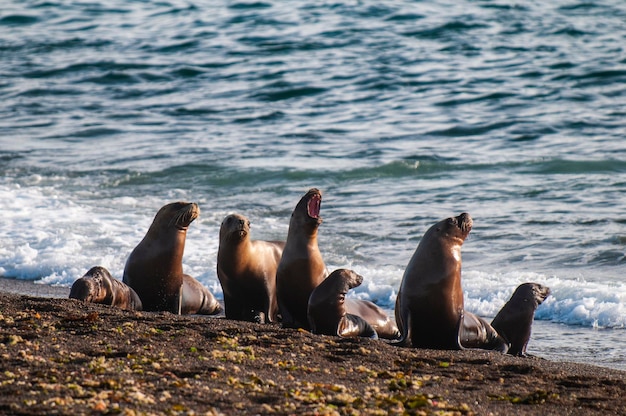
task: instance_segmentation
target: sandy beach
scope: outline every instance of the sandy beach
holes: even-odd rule
[[[553,362],[539,358],[518,358],[486,351],[439,351],[392,347],[381,341],[319,336],[304,331],[228,320],[221,317],[179,316],[168,313],[134,312],[62,298],[67,288],[40,287],[31,283],[0,280],[0,352],[2,356],[0,376],[0,412],[8,414],[330,414],[367,415],[371,414],[554,415],[622,414],[626,413],[626,374],[621,371],[587,365]]]

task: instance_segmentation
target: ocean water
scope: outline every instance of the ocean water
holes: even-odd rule
[[[248,215],[255,239],[285,239],[291,210],[311,186],[324,191],[319,244],[329,268],[350,267],[364,276],[366,281],[350,295],[372,300],[391,313],[402,274],[423,233],[436,221],[468,211],[475,225],[463,248],[463,281],[466,309],[485,317],[494,316],[520,282],[532,281],[548,285],[553,293],[538,309],[528,352],[550,359],[584,362],[626,370],[626,43],[626,3],[621,0],[537,0],[251,1],[84,1],[5,0],[0,13],[0,276],[68,287],[93,265],[103,265],[120,279],[127,256],[144,235],[159,207],[175,200],[197,201],[202,212],[188,232],[183,268],[223,298],[216,272],[219,224],[228,213]]]

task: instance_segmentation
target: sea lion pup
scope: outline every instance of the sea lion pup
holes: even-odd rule
[[[461,247],[472,228],[473,222],[469,214],[463,213],[458,216],[443,220],[432,226],[422,238],[404,273],[397,297],[395,310],[396,322],[402,335],[398,344],[404,345],[408,343],[414,347],[440,349],[484,348],[506,351],[506,343],[486,321],[472,314],[464,312],[463,294],[461,284]]]
[[[75,281],[72,286],[70,291],[69,298],[81,300],[88,302],[96,303],[114,306],[124,309],[142,311],[142,303],[138,295],[133,289],[124,283],[112,277],[109,271],[105,267],[96,266],[87,271],[83,276]]]
[[[224,298],[225,316],[229,319],[251,321],[260,323],[277,321],[278,307],[276,296],[276,273],[285,243],[281,241],[250,240],[250,222],[244,215],[232,214],[225,217],[220,227],[217,263],[217,274],[223,290]]]
[[[491,324],[504,339],[509,346],[508,354],[520,356],[526,356],[526,349],[531,333],[531,329],[536,309],[550,295],[550,288],[537,283],[524,283],[517,287],[510,299],[497,314]]]
[[[312,332],[317,334],[336,335],[343,337],[353,337],[384,338],[393,339],[401,335],[392,320],[377,306],[371,302],[355,299],[346,299],[347,291],[362,284],[363,277],[351,270],[345,269],[338,269],[333,272],[312,291],[308,303],[308,318]]]
[[[328,274],[318,246],[317,237],[318,228],[322,221],[320,214],[322,195],[320,190],[312,187],[298,202],[291,216],[287,239],[277,271],[276,279],[277,299],[279,309],[284,327],[310,329],[307,314],[309,296],[318,285],[325,279]]]
[[[192,221],[199,216],[199,208],[195,203],[181,202],[175,202],[163,206],[157,213],[144,238],[131,253],[125,265],[123,281],[135,290],[141,299],[145,311],[167,311],[177,314],[216,314],[221,311],[221,307],[211,292],[192,277],[183,273],[182,268],[182,260],[185,244],[187,230]]]

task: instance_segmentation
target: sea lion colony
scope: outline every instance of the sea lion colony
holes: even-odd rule
[[[378,306],[370,302],[346,297],[348,291],[362,283],[363,277],[349,269],[339,269],[328,273],[317,243],[317,232],[322,220],[320,215],[322,192],[313,187],[300,200],[292,212],[286,241],[250,240],[250,221],[241,214],[227,215],[220,227],[217,274],[224,293],[225,318],[258,322],[281,322],[284,327],[302,328],[318,334],[352,337],[382,338],[395,345],[421,348],[454,349],[476,348],[500,351],[514,355],[525,356],[535,310],[550,293],[550,289],[537,283],[525,283],[519,286],[491,323],[476,315],[464,310],[461,282],[461,247],[474,222],[467,212],[435,223],[423,236],[406,268],[398,292],[395,310],[395,322]],[[175,202],[164,206],[158,211],[144,238],[131,253],[127,260],[122,281],[114,279],[106,269],[96,266],[73,283],[69,298],[105,304],[133,310],[166,311],[178,314],[218,314],[223,310],[212,293],[195,279],[182,271],[182,261],[187,229],[201,212],[195,203]]]

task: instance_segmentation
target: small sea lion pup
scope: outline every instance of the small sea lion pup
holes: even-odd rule
[[[216,314],[221,311],[221,307],[211,292],[191,276],[184,274],[182,268],[182,260],[188,227],[199,215],[199,208],[195,203],[175,202],[163,206],[157,213],[144,238],[131,253],[125,265],[123,281],[137,292],[146,311],[167,311],[177,314]]]
[[[526,349],[531,333],[531,329],[536,309],[550,295],[550,288],[537,283],[524,283],[517,287],[510,299],[497,314],[491,324],[505,341],[509,346],[508,353],[512,355],[521,356],[526,356]]]
[[[285,242],[277,241],[250,240],[250,222],[244,215],[232,214],[225,217],[220,227],[217,263],[217,274],[223,289],[224,297],[225,316],[229,319],[251,321],[260,323],[277,321],[278,307],[276,296],[276,273],[281,257]]]
[[[399,344],[409,344],[414,347],[440,349],[485,348],[506,352],[507,344],[484,319],[464,311],[463,293],[461,285],[461,247],[472,228],[473,222],[469,214],[463,213],[458,216],[443,220],[432,226],[422,238],[405,271],[396,300],[395,312],[397,325],[402,335]]]
[[[318,246],[317,236],[318,228],[322,221],[320,214],[322,195],[320,190],[312,188],[300,199],[292,213],[286,242],[280,262],[278,266],[276,278],[277,300],[284,327],[310,329],[307,313],[309,297],[315,288],[325,279],[328,274]]]
[[[142,304],[140,298],[134,290],[123,282],[113,278],[108,270],[104,267],[96,266],[87,271],[83,276],[75,281],[72,286],[70,291],[69,298],[81,300],[87,302],[116,306],[123,309],[142,311]]]
[[[347,291],[362,284],[363,277],[351,270],[345,269],[338,269],[333,272],[313,290],[308,303],[308,318],[312,332],[317,334],[336,335],[343,337],[359,337],[397,339],[400,334],[395,324],[380,308],[371,302],[357,299],[346,299]]]

